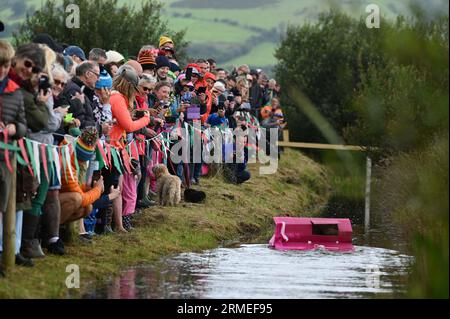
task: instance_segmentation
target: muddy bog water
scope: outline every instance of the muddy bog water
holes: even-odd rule
[[[149,266],[128,268],[121,276],[93,286],[89,293],[82,297],[87,298],[237,298],[241,299],[264,298],[391,298],[402,294],[405,288],[405,280],[412,258],[395,250],[380,247],[356,246],[353,253],[333,253],[319,250],[313,251],[279,251],[268,248],[267,244],[251,244],[233,248],[220,248],[199,253],[187,253],[163,259]],[[355,244],[367,245],[371,241],[384,237],[381,232],[374,229],[372,234],[364,236],[356,226],[355,231]]]

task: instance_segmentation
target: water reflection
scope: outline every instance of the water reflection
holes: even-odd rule
[[[127,269],[123,275],[110,281],[105,285],[94,289],[86,298],[144,299],[151,298],[272,298],[358,298],[391,297],[394,291],[400,291],[404,288],[401,279],[406,274],[411,258],[391,250],[367,247],[356,247],[355,253],[333,253],[318,251],[301,252],[297,251],[279,251],[268,249],[266,245],[244,245],[239,248],[221,248],[198,254],[192,253],[184,254],[162,260],[153,266]]]

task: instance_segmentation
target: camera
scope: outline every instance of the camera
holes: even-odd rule
[[[166,116],[165,119],[166,124],[172,124],[176,123],[177,118],[173,116]]]
[[[135,110],[133,116],[134,120],[135,118],[136,120],[141,118],[144,117],[145,113],[145,111],[143,110]]]
[[[170,102],[162,100],[160,102],[159,100],[158,107],[159,108],[166,109],[170,107]]]
[[[47,92],[51,87],[50,80],[49,82],[49,77],[45,75],[41,75],[39,79],[39,83],[38,87],[39,91],[44,91],[44,93],[48,93]]]
[[[197,90],[197,94],[200,94],[198,95],[206,93],[206,89],[208,88],[204,87],[199,87]]]
[[[190,104],[192,99],[192,95],[191,92],[187,92],[182,95],[181,100],[182,103],[186,103]]]
[[[218,108],[221,109],[225,109],[225,106],[226,98],[221,95],[220,97],[219,95],[218,102]]]
[[[190,68],[187,68],[186,73],[186,75],[185,79],[189,81],[191,80],[192,75],[192,71],[193,71],[192,67],[188,67]]]

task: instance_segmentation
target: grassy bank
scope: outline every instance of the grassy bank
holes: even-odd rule
[[[436,139],[426,148],[412,152],[398,155],[390,160],[392,164],[385,168],[378,170],[379,180],[375,188],[376,207],[377,213],[389,212],[391,217],[409,240],[409,247],[416,260],[413,270],[410,276],[408,296],[414,298],[449,298],[449,192],[449,156],[448,135]]]
[[[77,264],[80,268],[81,289],[69,291],[71,296],[79,296],[88,282],[114,275],[125,267],[150,262],[164,255],[214,248],[230,240],[248,240],[258,238],[266,241],[272,230],[272,216],[281,215],[311,215],[317,213],[326,202],[329,192],[328,182],[325,171],[322,167],[300,153],[288,150],[281,159],[277,175],[259,175],[257,164],[251,167],[252,179],[243,185],[238,186],[225,183],[219,175],[201,179],[201,187],[207,194],[207,201],[203,204],[184,204],[174,208],[166,208],[158,207],[149,209],[138,217],[135,230],[127,234],[96,237],[92,245],[74,244],[67,246],[67,255],[62,257],[48,256],[41,260],[36,260],[36,265],[33,269],[16,268],[9,273],[7,278],[0,279],[0,298],[65,298],[70,294],[65,285],[67,264]]]

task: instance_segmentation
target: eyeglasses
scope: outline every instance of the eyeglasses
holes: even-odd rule
[[[34,63],[29,60],[25,60],[24,62],[24,66],[29,69],[30,67],[32,72],[32,73],[36,74],[41,72],[41,69],[33,64]]]
[[[59,86],[64,87],[66,84],[67,83],[56,79],[54,79],[54,84],[55,86]]]
[[[94,74],[94,76],[95,74],[97,78],[100,78],[100,74],[95,72],[92,70],[89,71]]]
[[[152,89],[148,87],[142,87],[142,90],[145,92],[150,92]]]

